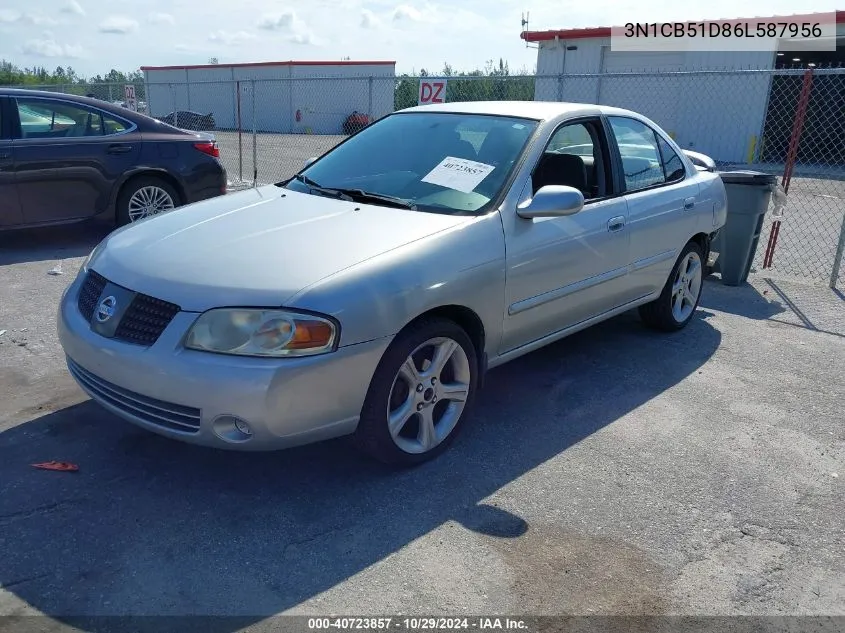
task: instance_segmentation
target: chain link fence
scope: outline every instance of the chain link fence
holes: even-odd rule
[[[845,281],[845,268],[842,264],[845,236],[845,68],[638,73],[609,73],[536,78],[536,99],[584,102],[622,107],[641,112],[661,125],[682,147],[712,156],[720,170],[753,170],[778,175],[787,195],[787,204],[781,215],[770,213],[764,222],[751,272],[789,279],[825,283],[834,288]]]
[[[79,83],[34,85],[16,86],[26,89],[53,92],[72,95],[92,97],[111,104],[126,107],[126,86],[133,86],[136,102],[136,110],[145,114],[149,114],[146,96],[146,87],[143,81],[128,83]]]
[[[841,286],[845,272],[842,262],[845,245],[845,69],[780,69],[518,76],[448,76],[443,96],[447,102],[483,100],[568,101],[609,105],[636,110],[657,122],[684,148],[711,155],[721,170],[751,169],[781,176],[789,198],[782,216],[767,215],[751,272]],[[432,77],[357,76],[353,77],[294,77],[282,79],[135,84],[136,100],[142,111],[179,127],[215,133],[233,189],[275,182],[298,172],[309,158],[319,156],[358,129],[396,110],[417,105],[420,82]],[[114,103],[124,103],[124,84],[75,84],[44,88],[92,96]]]

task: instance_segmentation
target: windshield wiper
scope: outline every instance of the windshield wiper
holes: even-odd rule
[[[352,201],[352,198],[347,194],[341,190],[322,186],[312,179],[304,174],[298,173],[293,176],[291,180],[298,180],[313,190],[330,195],[334,196],[334,197],[348,201]]]
[[[400,208],[415,210],[417,209],[416,205],[401,198],[393,196],[352,188],[338,188],[333,190],[346,195],[357,201],[379,203]]]
[[[298,180],[313,190],[328,194],[349,201],[356,200],[360,202],[369,202],[378,203],[395,207],[413,210],[417,209],[416,205],[398,197],[371,192],[356,188],[336,188],[323,186],[304,174],[298,173],[293,176],[290,180]]]

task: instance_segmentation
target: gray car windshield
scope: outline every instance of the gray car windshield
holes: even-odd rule
[[[282,184],[292,190],[356,200],[362,202],[452,214],[473,214],[486,211],[498,195],[537,125],[534,120],[475,114],[413,112],[390,115],[369,126],[300,172],[300,176]]]

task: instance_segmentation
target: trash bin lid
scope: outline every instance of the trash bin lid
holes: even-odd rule
[[[725,184],[753,185],[760,186],[777,184],[777,175],[748,170],[738,170],[727,172],[718,172],[721,178]]]

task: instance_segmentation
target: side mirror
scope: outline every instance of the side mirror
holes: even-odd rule
[[[716,165],[712,158],[704,154],[690,150],[683,150],[684,154],[689,158],[696,168],[697,170],[715,172],[716,170]]]
[[[317,157],[311,157],[307,159],[304,164],[304,167],[307,167],[313,163],[317,160]]]
[[[519,205],[516,213],[521,217],[527,219],[542,217],[556,217],[573,215],[582,210],[585,200],[582,192],[572,187],[556,185],[547,185],[539,189],[531,199]]]

